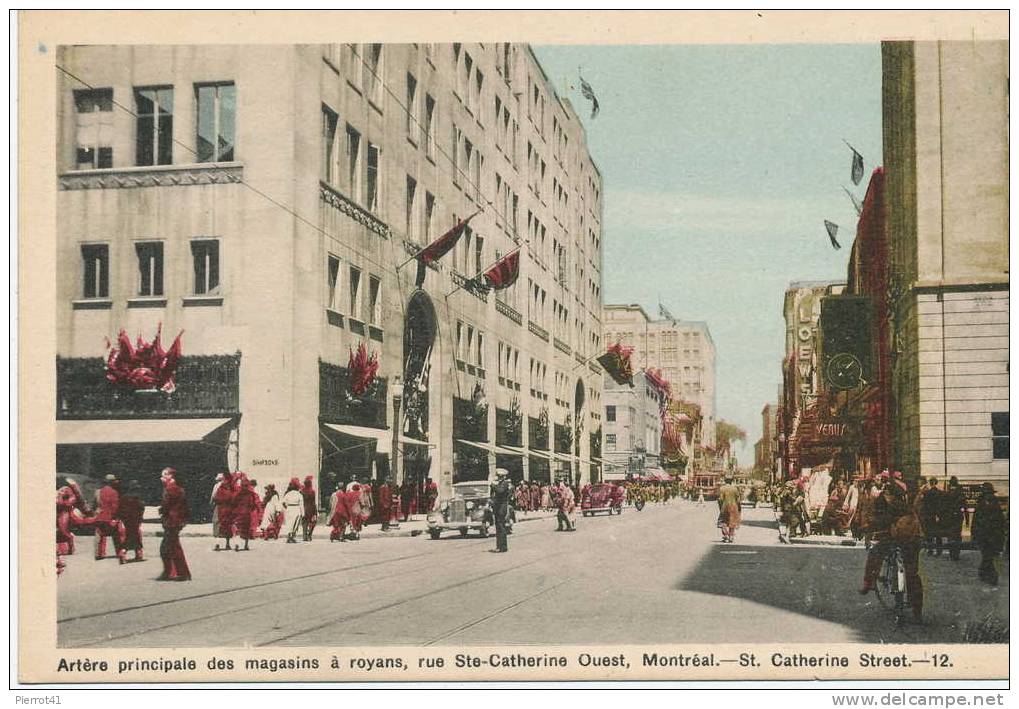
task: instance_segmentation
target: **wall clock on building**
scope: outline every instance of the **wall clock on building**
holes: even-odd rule
[[[859,359],[853,354],[844,352],[835,355],[829,360],[826,370],[827,380],[832,388],[842,390],[854,389],[862,383],[863,367]]]

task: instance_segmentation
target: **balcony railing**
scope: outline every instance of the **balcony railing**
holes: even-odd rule
[[[59,175],[58,184],[61,190],[113,189],[207,185],[214,184],[234,184],[243,182],[243,165],[237,161],[228,163],[204,163],[177,165],[130,167],[70,171]]]
[[[528,328],[530,332],[536,335],[547,343],[549,340],[549,335],[548,331],[530,319],[528,322]]]
[[[182,357],[175,378],[176,389],[173,393],[155,392],[140,392],[114,385],[105,378],[105,361],[101,358],[57,358],[57,419],[183,418],[233,416],[239,413],[239,375],[240,353],[232,355],[195,355]]]
[[[475,287],[471,279],[456,271],[451,271],[451,277],[453,281],[465,291],[482,301],[487,303],[488,298],[487,291]]]
[[[496,310],[504,315],[519,325],[522,324],[523,319],[521,313],[508,304],[496,298]]]
[[[375,233],[385,238],[389,238],[391,231],[389,226],[376,216],[327,183],[320,181],[320,197],[321,201],[353,219]]]
[[[571,347],[565,342],[561,340],[556,336],[553,341],[555,348],[568,355],[572,353]]]

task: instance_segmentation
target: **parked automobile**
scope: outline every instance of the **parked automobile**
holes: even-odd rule
[[[490,497],[490,482],[459,482],[453,485],[453,494],[451,498],[441,503],[439,509],[429,513],[427,517],[429,535],[433,539],[439,539],[443,531],[457,530],[463,538],[472,530],[477,530],[481,537],[487,537],[494,527],[495,523]],[[515,512],[511,506],[508,523],[508,531],[512,532],[512,526],[515,519]]]
[[[624,488],[611,483],[596,483],[585,487],[582,493],[581,508],[583,516],[593,516],[600,512],[606,512],[610,515],[615,514],[621,514],[625,495]]]

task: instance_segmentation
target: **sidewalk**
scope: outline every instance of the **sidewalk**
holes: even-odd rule
[[[370,527],[364,527],[359,535],[361,539],[380,538],[413,537],[426,533],[428,528],[426,517],[422,515],[413,515],[409,521],[391,525],[390,531],[383,532],[379,523],[372,523]],[[205,522],[186,526],[180,537],[213,537],[211,522]],[[517,524],[536,520],[553,518],[557,515],[555,511],[548,512],[517,512],[516,519]],[[160,522],[147,520],[142,523],[142,537],[163,537],[163,532]],[[324,528],[328,529],[328,525],[320,521],[318,527],[320,531]]]

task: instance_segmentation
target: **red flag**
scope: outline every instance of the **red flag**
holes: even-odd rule
[[[471,219],[481,211],[479,211],[461,220],[451,229],[423,249],[415,256],[419,261],[426,264],[436,261],[450,251],[455,246]]]
[[[619,384],[627,384],[633,388],[633,372],[630,358],[634,348],[625,346],[620,343],[616,343],[608,348],[606,353],[597,358],[599,362],[614,381]]]
[[[181,331],[175,339],[170,348],[163,356],[160,361],[158,383],[160,389],[168,393],[175,391],[175,373],[182,355],[181,338],[183,331]]]
[[[363,341],[359,346],[356,354],[348,349],[349,354],[348,365],[351,395],[360,396],[366,392],[373,382],[379,369],[379,364],[377,354],[373,353],[369,356],[366,345]]]
[[[501,259],[493,266],[482,274],[483,284],[492,289],[497,290],[501,290],[509,287],[513,285],[519,276],[519,260],[520,250],[517,249]]]

